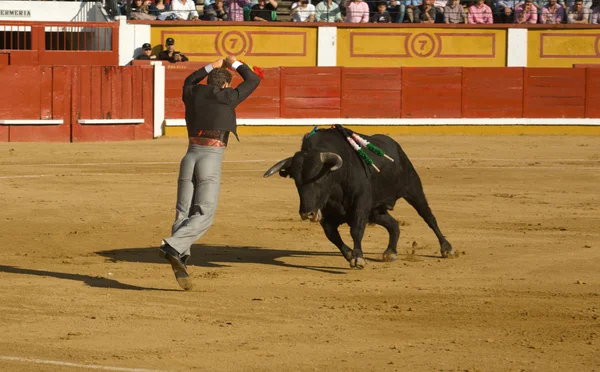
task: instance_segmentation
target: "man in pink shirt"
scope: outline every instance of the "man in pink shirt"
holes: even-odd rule
[[[561,5],[557,4],[557,0],[549,0],[548,4],[542,9],[541,20],[541,24],[559,24],[563,22],[565,12],[563,7]]]
[[[525,2],[520,4],[516,6],[515,11],[515,23],[519,24],[523,24],[527,23],[532,24],[536,24],[538,19],[537,8],[533,6],[532,0],[525,0]]]
[[[361,0],[349,0],[346,4],[346,22],[351,23],[369,23],[369,8],[367,4]]]
[[[468,10],[468,24],[493,24],[493,20],[491,8],[485,4],[484,5],[484,0],[477,0],[476,4],[472,5]]]

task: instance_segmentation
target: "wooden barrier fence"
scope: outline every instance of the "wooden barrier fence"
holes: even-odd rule
[[[413,67],[395,68],[295,67],[265,68],[266,77],[254,94],[237,108],[238,118],[480,118],[600,118],[600,68],[529,68],[513,67],[469,68],[419,68]],[[203,65],[195,63],[166,65],[165,118],[170,119],[183,119],[184,107],[181,98],[181,87],[186,76]],[[233,86],[242,82],[238,75],[234,74]]]
[[[0,69],[0,79],[3,83],[3,87],[0,91],[0,101],[5,102],[0,107],[0,141],[55,141],[64,142],[148,139],[153,138],[153,71],[151,66],[100,67],[92,66],[8,66]]]

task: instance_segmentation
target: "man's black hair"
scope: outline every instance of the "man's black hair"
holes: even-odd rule
[[[208,76],[208,85],[212,86],[221,87],[226,83],[230,84],[232,80],[232,76],[231,72],[224,68],[216,68],[211,71]]]

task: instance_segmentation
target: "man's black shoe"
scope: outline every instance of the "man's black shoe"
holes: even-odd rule
[[[179,253],[172,247],[167,244],[163,244],[158,250],[159,252],[159,256],[166,259],[170,262],[173,271],[175,275],[177,281],[181,288],[185,290],[190,290],[193,288],[193,284],[189,275],[187,271],[187,267],[181,258]]]

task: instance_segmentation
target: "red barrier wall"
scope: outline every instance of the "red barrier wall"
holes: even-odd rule
[[[265,69],[267,77],[251,97],[238,108],[238,117],[243,118],[464,118],[600,118],[600,68],[575,68],[571,69],[545,68],[397,68],[283,67],[279,69]],[[170,119],[180,119],[184,117],[184,109],[181,99],[181,86],[184,78],[202,65],[178,64],[174,66],[167,66],[166,117]],[[235,73],[234,86],[241,81]]]
[[[402,111],[402,76],[401,69],[373,68],[372,69],[354,68],[343,68],[342,73],[341,89],[343,93],[341,97],[341,117],[346,118],[368,118],[374,115],[381,115],[381,117],[401,117]]]
[[[463,68],[462,75],[462,110],[461,114],[463,117],[474,118],[480,117],[489,118],[518,118],[523,117],[523,68],[489,68],[485,69],[477,68]]]
[[[585,97],[586,83],[585,78],[587,69],[579,68],[568,69],[550,68],[526,68],[524,72],[524,109],[523,116],[529,118],[580,118],[585,116]]]
[[[63,120],[63,124],[0,125],[0,141],[91,141],[149,139],[153,138],[153,71],[151,66],[135,67],[50,66],[8,66],[0,69],[0,80],[4,84],[0,92],[0,100],[8,104],[0,105],[0,120]],[[80,124],[79,119],[138,119],[144,119],[143,124]]]

